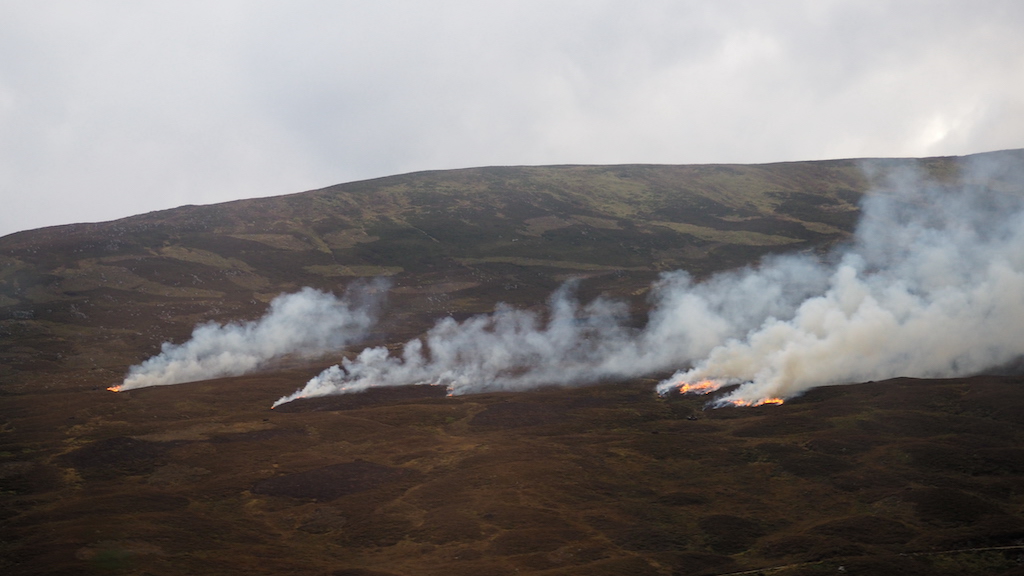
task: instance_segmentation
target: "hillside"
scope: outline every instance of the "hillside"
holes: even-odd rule
[[[955,157],[916,160],[845,160],[761,165],[500,167],[417,173],[346,184],[293,195],[167,210],[105,223],[46,228],[0,237],[0,568],[7,574],[91,574],[298,573],[375,576],[423,574],[717,574],[782,566],[777,574],[848,573],[1013,574],[1024,542],[1024,389],[1019,375],[983,376],[936,381],[907,379],[819,389],[781,406],[703,411],[705,398],[654,395],[655,378],[601,383],[589,387],[445,397],[443,388],[403,387],[268,406],[341,357],[343,351],[313,361],[290,357],[257,374],[112,394],[105,390],[168,341],[183,342],[198,323],[257,319],[276,295],[308,286],[340,294],[357,277],[390,277],[387,308],[368,342],[394,348],[449,315],[459,319],[493,310],[498,301],[537,310],[562,282],[579,277],[582,300],[605,294],[629,302],[632,326],[646,322],[648,289],[663,271],[685,270],[697,278],[752,264],[767,253],[826,252],[850,239],[860,216],[859,201],[883,180],[864,176],[913,166],[941,182],[960,183],[965,178]],[[1022,150],[987,155],[1024,162]]]
[[[584,277],[583,297],[604,293],[619,297],[640,296],[661,271],[684,269],[698,276],[749,263],[769,252],[817,249],[845,239],[857,220],[857,200],[869,185],[854,160],[755,166],[655,166],[491,168],[412,174],[337,186],[294,195],[164,211],[106,223],[63,226],[14,234],[0,239],[0,318],[18,320],[4,325],[0,338],[17,336],[17,345],[3,351],[7,371],[60,364],[76,357],[105,382],[117,380],[128,365],[157,349],[162,341],[184,339],[198,321],[258,317],[273,296],[305,286],[335,291],[357,277],[382,275],[393,278],[390,337],[418,334],[439,315],[487,312],[498,300],[526,306],[542,302],[557,285],[569,277]],[[921,161],[936,174],[951,171],[951,158]]]

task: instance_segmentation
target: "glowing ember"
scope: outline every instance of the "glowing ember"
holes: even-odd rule
[[[120,392],[121,390],[121,385],[115,385],[107,388],[105,388],[109,391],[114,392]]]

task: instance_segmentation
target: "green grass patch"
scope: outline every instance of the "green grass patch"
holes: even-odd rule
[[[305,266],[304,270],[317,275],[328,277],[359,277],[382,276],[391,276],[403,272],[403,268],[398,266],[351,265],[353,266],[337,265],[313,265],[309,266]]]
[[[684,234],[688,234],[703,240],[715,242],[753,246],[777,246],[801,242],[802,240],[781,236],[764,234],[756,232],[719,230],[712,228],[683,223],[658,221],[653,221],[652,225],[665,227]]]
[[[463,264],[470,265],[500,263],[521,266],[531,266],[590,271],[641,270],[649,270],[649,267],[619,267],[560,260],[549,260],[519,257],[503,257],[497,256],[482,258],[457,258],[456,261]]]

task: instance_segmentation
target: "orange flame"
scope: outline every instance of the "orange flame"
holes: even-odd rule
[[[754,407],[768,404],[775,405],[780,405],[784,403],[784,399],[776,397],[771,397],[758,400],[759,401],[752,402],[740,399],[731,400],[728,402],[735,406],[740,407]]]
[[[105,389],[112,392],[120,392],[122,387],[121,385],[115,385],[107,388]]]
[[[695,383],[682,382],[677,385],[677,388],[680,394],[696,393],[707,394],[716,390],[720,387],[720,384],[712,380],[706,379]]]

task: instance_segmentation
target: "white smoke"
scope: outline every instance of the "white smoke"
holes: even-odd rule
[[[361,391],[371,387],[417,384],[444,385],[454,394],[502,390],[521,390],[547,384],[569,385],[642,375],[671,369],[687,359],[701,357],[726,338],[738,336],[758,325],[768,315],[793,314],[801,300],[824,288],[827,278],[809,258],[776,258],[759,274],[743,271],[725,273],[698,285],[684,272],[667,273],[654,287],[654,305],[646,329],[630,328],[624,321],[630,313],[626,304],[601,298],[582,306],[573,296],[574,283],[570,282],[552,295],[546,316],[500,304],[494,313],[472,317],[460,323],[449,317],[441,320],[423,337],[406,342],[399,356],[392,356],[385,347],[366,348],[354,360],[346,359],[310,380],[305,387],[277,401],[274,406],[302,398]]]
[[[362,390],[371,387],[423,383],[447,386],[453,393],[522,389],[549,384],[575,384],[656,373],[690,365],[657,387],[663,393],[690,381],[713,380],[709,387],[742,384],[722,402],[757,404],[769,398],[796,396],[811,387],[899,376],[944,376],[968,374],[1011,361],[1024,353],[1024,205],[1021,194],[1021,161],[1005,166],[962,165],[964,186],[953,187],[928,180],[907,170],[887,177],[884,186],[865,197],[862,220],[852,244],[822,260],[806,255],[767,258],[756,267],[724,273],[697,284],[684,272],[667,273],[653,288],[649,322],[641,330],[625,325],[626,306],[602,298],[583,306],[572,297],[571,285],[554,293],[544,315],[500,305],[493,314],[474,317],[460,323],[449,317],[438,322],[422,339],[411,340],[396,357],[383,348],[369,348],[320,374],[295,393],[280,399],[275,406],[295,399]]]
[[[187,342],[181,344],[163,343],[160,354],[130,368],[124,382],[114,389],[123,390],[152,386],[167,385],[249,373],[276,359],[292,354],[304,357],[316,357],[354,343],[363,338],[374,322],[387,287],[383,280],[353,284],[342,299],[308,287],[294,293],[280,295],[273,300],[267,313],[257,321],[221,325],[213,322],[197,326]]]
[[[535,383],[575,383],[616,374],[616,366],[601,361],[614,355],[613,343],[629,341],[635,335],[619,322],[619,317],[627,312],[620,304],[601,299],[581,308],[570,296],[571,284],[556,292],[551,298],[549,319],[543,324],[537,314],[500,305],[493,314],[473,317],[458,324],[452,317],[441,320],[428,332],[423,341],[416,338],[405,345],[400,357],[392,357],[384,347],[364,349],[354,361],[344,359],[342,366],[333,366],[310,381],[302,391],[279,401],[276,405],[304,396],[318,396],[347,391],[359,391],[371,387],[425,382],[447,386],[454,393],[523,388]]]
[[[825,291],[803,302],[794,315],[766,318],[760,327],[743,338],[725,341],[691,369],[679,372],[658,387],[662,392],[681,384],[711,379],[717,384],[743,384],[719,403],[756,404],[770,398],[791,398],[812,387],[895,377],[944,377],[966,375],[1008,363],[1024,355],[1024,199],[1020,196],[1021,167],[1000,167],[1001,173],[990,172],[997,167],[966,164],[962,168],[975,185],[951,187],[905,173],[889,180],[889,189],[867,197],[853,246],[832,271]],[[984,182],[1016,182],[1017,190],[989,189]]]

